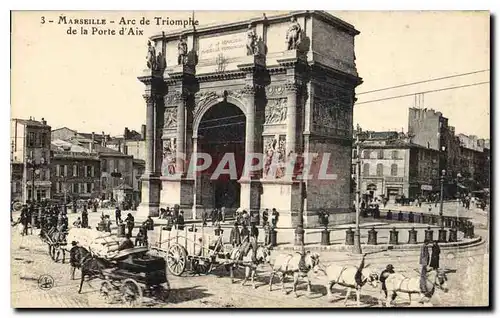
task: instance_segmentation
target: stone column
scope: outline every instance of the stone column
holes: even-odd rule
[[[296,139],[297,111],[297,87],[295,83],[286,83],[287,97],[287,123],[286,146],[286,154],[287,158],[291,152],[296,153]]]
[[[197,194],[198,180],[196,168],[197,164],[197,153],[198,149],[197,136],[193,138],[193,147],[192,156],[190,161],[191,167],[189,167],[190,171],[191,171],[194,183],[193,188],[193,203],[192,210],[193,220],[196,220],[197,197]]]
[[[251,167],[252,162],[247,162],[247,159],[251,158],[251,154],[253,154],[255,150],[254,148],[255,136],[255,98],[254,87],[248,86],[243,90],[246,107],[246,122],[245,151],[246,155],[245,162],[245,166]],[[251,178],[253,171],[249,174],[243,177],[245,178]]]
[[[155,127],[154,100],[153,96],[149,94],[142,95],[146,102],[147,109],[146,110],[146,160],[145,175],[149,175],[153,174],[154,170],[154,149],[155,145],[154,134]]]
[[[180,99],[177,103],[177,126],[176,147],[177,155],[185,154],[185,126],[186,128],[185,121],[185,97],[183,94]],[[176,172],[181,176],[184,172],[184,161],[177,156],[176,163]]]

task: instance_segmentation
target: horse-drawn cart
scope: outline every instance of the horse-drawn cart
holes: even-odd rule
[[[165,260],[161,258],[155,257],[147,254],[148,250],[145,246],[131,249],[125,250],[108,262],[108,266],[101,271],[103,280],[101,284],[100,291],[101,296],[108,302],[112,302],[117,300],[130,305],[141,305],[143,297],[149,297],[161,302],[165,302],[168,298],[170,291],[170,285],[167,278],[165,270]]]
[[[107,301],[114,300],[120,300],[129,304],[141,304],[143,295],[162,302],[167,300],[170,290],[170,286],[166,274],[166,263],[165,259],[151,255],[147,247],[137,247],[119,250],[119,246],[124,239],[111,234],[90,229],[71,229],[67,239],[78,243],[79,250],[78,257],[82,275],[79,292],[81,292],[85,277],[91,279],[98,278],[102,280],[100,287],[100,293]]]
[[[174,229],[167,230],[164,226],[156,230],[153,235],[153,243],[151,247],[152,254],[162,257],[166,260],[167,267],[172,274],[176,276],[181,276],[189,266],[191,271],[198,274],[206,274],[219,267],[233,264],[234,260],[230,260],[230,251],[225,250],[222,235],[209,234],[204,227],[198,228],[193,227],[182,230]]]

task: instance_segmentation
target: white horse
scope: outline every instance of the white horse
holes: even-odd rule
[[[394,299],[398,292],[407,293],[411,305],[411,294],[420,294],[420,303],[424,303],[424,298],[426,297],[430,300],[437,287],[445,292],[448,292],[447,283],[447,278],[446,273],[442,270],[434,270],[427,273],[426,276],[425,287],[428,292],[424,294],[421,289],[420,282],[421,278],[415,276],[411,278],[399,273],[390,274],[385,281],[387,292],[386,305],[387,307],[391,306]]]
[[[284,286],[285,276],[288,274],[293,275],[294,279],[293,286],[293,291],[296,297],[298,297],[296,290],[299,278],[305,278],[307,282],[307,290],[310,295],[311,291],[311,283],[308,274],[312,269],[315,274],[318,270],[319,258],[319,253],[312,253],[308,251],[304,254],[297,252],[293,254],[281,254],[276,257],[272,270],[273,270],[270,276],[269,289],[271,292],[272,288],[273,277],[277,273],[281,273],[281,284],[283,293],[287,293]]]
[[[369,265],[363,266],[360,271],[358,271],[359,267],[354,265],[344,265],[331,264],[324,270],[328,280],[326,287],[328,296],[331,300],[333,296],[332,291],[332,287],[336,284],[348,288],[345,296],[344,305],[346,304],[352,290],[354,289],[356,292],[357,306],[360,307],[360,300],[361,288],[368,282],[372,287],[377,288],[378,286],[378,274],[368,269]]]
[[[231,283],[234,283],[234,268],[241,266],[245,268],[245,276],[241,284],[243,286],[245,285],[249,278],[251,278],[253,288],[256,288],[255,282],[255,278],[258,266],[262,264],[270,263],[270,251],[267,247],[263,246],[258,246],[255,252],[255,260],[252,259],[253,253],[253,248],[248,249],[248,253],[242,253],[240,247],[235,248],[231,251],[230,258],[231,260],[236,262],[230,265],[229,269],[230,271]]]

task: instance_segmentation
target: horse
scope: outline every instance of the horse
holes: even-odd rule
[[[84,280],[85,276],[88,276],[88,280],[91,280],[95,278],[105,279],[104,274],[103,276],[102,270],[108,267],[104,260],[96,257],[91,251],[87,251],[84,247],[79,247],[79,253],[77,253],[79,260],[79,265],[81,272],[81,277],[79,289],[78,293],[81,293]]]
[[[378,274],[368,269],[369,264],[365,266],[345,265],[330,264],[325,270],[328,281],[326,285],[327,294],[330,299],[332,298],[332,287],[336,284],[348,288],[345,296],[344,305],[346,304],[352,289],[355,289],[356,293],[357,306],[360,307],[360,298],[361,288],[368,282],[372,287],[377,288],[378,286]]]
[[[411,294],[418,294],[422,297],[419,302],[423,304],[425,296],[430,300],[435,291],[436,287],[448,293],[447,282],[447,278],[446,273],[442,270],[432,270],[426,274],[425,286],[427,291],[425,294],[421,288],[421,277],[408,277],[399,273],[390,274],[385,281],[387,291],[386,306],[389,307],[397,294],[396,292],[407,293],[411,304]]]
[[[230,259],[233,261],[241,261],[240,265],[239,263],[234,263],[229,266],[231,281],[231,283],[234,283],[234,268],[241,266],[245,267],[245,275],[244,279],[240,285],[244,286],[250,277],[254,289],[256,288],[255,279],[257,268],[260,264],[265,264],[270,262],[270,250],[265,246],[260,246],[256,247],[255,255],[255,259],[253,259],[253,247],[250,247],[246,253],[243,253],[244,249],[237,247],[232,250],[230,254]]]
[[[276,258],[273,266],[272,267],[272,272],[270,276],[269,286],[269,290],[272,291],[272,283],[275,273],[281,273],[281,281],[282,291],[286,294],[288,294],[284,286],[285,278],[287,274],[293,274],[294,279],[293,286],[293,291],[296,297],[298,297],[296,290],[297,283],[300,277],[306,278],[307,284],[307,290],[310,295],[311,291],[311,283],[308,275],[311,270],[315,273],[317,272],[319,263],[319,254],[308,251],[304,254],[297,252],[293,254],[279,254]]]

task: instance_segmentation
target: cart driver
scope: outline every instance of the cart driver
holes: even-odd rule
[[[128,249],[134,248],[134,244],[131,239],[131,236],[128,232],[126,235],[126,238],[124,242],[122,242],[118,248],[118,251],[120,251]]]

